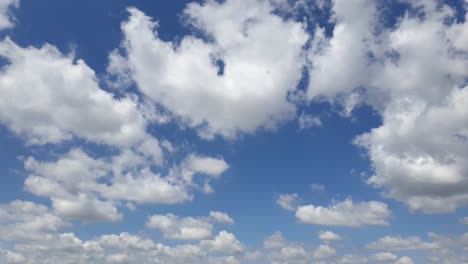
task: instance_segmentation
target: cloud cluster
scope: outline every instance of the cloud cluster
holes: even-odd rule
[[[50,198],[55,211],[62,216],[87,222],[102,221],[115,221],[120,220],[122,216],[117,209],[119,202],[174,204],[192,200],[194,190],[203,190],[213,178],[217,178],[229,167],[224,160],[191,154],[178,165],[173,167],[166,176],[153,172],[151,168],[154,163],[152,155],[148,156],[144,152],[126,150],[115,156],[108,158],[93,158],[80,149],[73,149],[55,161],[43,162],[30,157],[25,160],[25,168],[30,173],[25,182],[26,189],[36,195]],[[194,177],[199,175],[203,177]]]
[[[146,224],[147,227],[153,229],[159,229],[165,238],[177,240],[200,240],[212,237],[212,232],[213,226],[212,222],[216,222],[232,224],[234,221],[227,214],[219,212],[210,212],[210,217],[200,217],[196,218],[192,217],[185,217],[181,218],[173,214],[159,215],[152,215],[148,220]]]
[[[121,25],[125,39],[122,44],[126,57],[117,52],[111,53],[109,72],[123,77],[117,79],[133,80],[141,91],[156,104],[164,107],[187,125],[198,129],[200,135],[209,138],[217,134],[230,138],[236,137],[238,133],[253,133],[259,128],[273,128],[283,121],[291,119],[295,114],[295,105],[288,101],[288,93],[294,91],[302,75],[302,68],[304,64],[303,47],[309,37],[302,24],[291,20],[286,20],[273,14],[274,9],[269,1],[240,1],[229,0],[222,3],[210,1],[200,4],[191,2],[184,11],[184,21],[202,33],[205,37],[184,36],[179,42],[167,42],[160,39],[155,30],[159,25],[139,10],[130,7],[130,18]]]
[[[369,104],[382,116],[382,125],[357,138],[356,144],[366,149],[376,174],[369,179],[369,183],[383,190],[384,195],[406,203],[411,210],[433,213],[451,212],[458,208],[466,205],[468,201],[466,192],[468,170],[464,161],[468,156],[466,145],[468,127],[465,121],[467,97],[466,81],[468,69],[467,51],[468,32],[465,20],[460,21],[455,18],[455,9],[435,1],[403,1],[411,8],[390,27],[383,25],[386,18],[377,1],[362,0],[356,1],[337,0],[332,2],[332,18],[335,23],[332,36],[326,36],[324,28],[317,27],[308,56],[311,62],[309,69],[310,81],[307,93],[310,100],[328,100],[341,105],[345,114],[352,115],[352,109],[361,104]]]
[[[98,235],[90,240],[83,241],[74,234],[61,232],[70,224],[51,211],[45,206],[29,202],[16,200],[10,203],[0,205],[0,237],[14,247],[7,249],[0,248],[0,261],[8,263],[95,263],[222,263],[238,263],[237,258],[244,252],[245,246],[231,233],[222,230],[216,237],[204,239],[197,244],[183,244],[175,246],[169,246],[158,243],[146,237],[127,233]]]

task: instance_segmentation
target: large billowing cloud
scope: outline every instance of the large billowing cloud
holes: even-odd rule
[[[58,143],[62,141],[71,139],[75,136],[93,142],[121,146],[126,146],[138,143],[147,137],[145,130],[145,119],[138,109],[136,101],[130,97],[115,99],[113,95],[99,88],[97,79],[93,70],[88,67],[85,62],[63,54],[53,46],[45,45],[40,48],[31,47],[21,48],[8,38],[0,42],[0,55],[9,61],[0,74],[0,122],[7,125],[14,132],[26,138],[29,144]]]
[[[468,133],[467,113],[468,95],[466,85],[468,74],[468,61],[467,57],[468,27],[465,22],[458,22],[454,17],[455,12],[445,5],[439,5],[434,1],[407,1],[414,12],[408,12],[390,28],[384,26],[385,17],[376,6],[378,2],[365,0],[355,1],[335,0],[332,8],[335,25],[332,36],[326,37],[322,28],[317,28],[311,48],[308,55],[311,62],[308,95],[310,100],[326,99],[341,104],[345,114],[351,115],[353,108],[360,104],[369,104],[382,116],[382,125],[357,138],[356,144],[366,149],[372,162],[375,174],[369,179],[369,183],[383,190],[384,195],[406,203],[411,210],[433,213],[449,212],[468,204],[467,188],[468,180],[468,168],[465,161],[468,157],[467,139]]]
[[[130,18],[121,25],[125,38],[123,46],[126,56],[122,57],[117,52],[111,53],[109,73],[120,75],[120,80],[133,79],[141,91],[155,103],[164,107],[187,125],[198,129],[202,136],[209,137],[218,134],[228,137],[234,137],[239,133],[251,133],[260,128],[274,128],[281,122],[295,117],[295,105],[288,101],[288,93],[293,92],[301,78],[304,62],[303,47],[308,38],[302,24],[272,14],[273,8],[268,1],[237,1],[229,0],[222,3],[215,1],[208,1],[202,4],[190,3],[184,11],[184,21],[204,34],[206,39],[186,35],[178,42],[167,42],[160,39],[155,29],[160,25],[142,12],[134,8],[129,8]]]

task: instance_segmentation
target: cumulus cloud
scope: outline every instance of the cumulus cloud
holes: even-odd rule
[[[320,231],[319,234],[319,239],[326,242],[329,242],[341,240],[343,239],[340,235],[335,233],[331,231]]]
[[[39,48],[33,47],[24,48],[16,45],[11,39],[7,38],[0,42],[0,56],[4,57],[9,63],[5,66],[0,74],[0,93],[2,100],[0,100],[0,122],[4,124],[14,132],[26,138],[29,144],[57,143],[77,137],[93,142],[121,146],[127,146],[143,140],[146,136],[144,116],[140,113],[136,101],[130,97],[115,99],[113,95],[99,88],[98,82],[94,72],[82,59],[75,60],[72,55],[63,55],[56,47],[46,44]],[[24,74],[33,72],[35,74]]]
[[[153,152],[137,150],[126,150],[109,158],[93,158],[81,149],[74,149],[64,154],[54,161],[43,162],[30,157],[25,160],[25,168],[30,173],[25,182],[26,189],[36,195],[50,198],[54,209],[61,215],[73,219],[79,219],[85,222],[106,221],[116,221],[122,218],[116,207],[119,201],[142,203],[176,204],[191,200],[193,196],[192,192],[200,188],[194,178],[198,174],[207,185],[214,175],[218,178],[223,171],[228,167],[227,163],[223,160],[207,157],[202,157],[202,166],[197,167],[193,165],[193,155],[188,158],[191,162],[185,161],[169,170],[168,175],[164,176],[151,170],[151,166],[155,164]]]
[[[210,217],[212,221],[220,223],[230,224],[234,224],[234,221],[228,214],[216,211],[212,211],[209,213],[209,217]]]
[[[330,246],[328,245],[320,245],[315,249],[313,253],[313,257],[316,259],[325,259],[333,257],[336,255],[336,250]]]
[[[198,129],[200,135],[209,138],[216,134],[231,138],[240,133],[252,133],[259,128],[275,128],[280,122],[294,118],[296,107],[287,98],[289,93],[294,91],[301,78],[304,62],[303,49],[308,37],[302,24],[291,20],[286,20],[274,14],[269,1],[247,1],[241,2],[230,0],[224,2],[208,1],[202,4],[190,3],[184,11],[183,20],[210,38],[209,42],[197,37],[188,35],[184,37],[178,43],[162,41],[154,30],[160,25],[138,9],[129,8],[130,18],[121,25],[125,38],[123,42],[124,56],[115,51],[111,54],[109,70],[111,74],[121,75],[123,80],[131,79],[136,82],[139,89],[156,104],[164,107],[187,125]]]
[[[282,234],[280,231],[276,231],[273,235],[270,236],[265,238],[263,242],[263,247],[267,249],[277,249],[285,246],[287,243]]]
[[[314,248],[302,243],[292,242],[285,239],[280,231],[276,231],[273,235],[266,237],[263,242],[264,251],[261,255],[269,261],[264,263],[287,264],[297,264],[316,263],[321,263],[327,259],[332,258],[336,256],[336,249],[328,245],[320,245]]]
[[[1,240],[12,242],[21,241],[49,240],[54,239],[52,235],[62,228],[69,224],[53,213],[45,206],[26,201],[16,200],[6,204],[0,205],[0,234]]]
[[[343,226],[356,227],[368,225],[388,225],[388,219],[391,215],[391,212],[385,203],[375,201],[365,202],[353,202],[352,198],[348,198],[341,202],[337,202],[333,203],[328,207],[310,205],[300,206],[296,212],[296,216],[301,223],[334,226]]]
[[[382,125],[357,138],[356,144],[367,150],[375,172],[369,180],[370,184],[382,189],[384,195],[407,204],[411,210],[429,213],[448,213],[468,204],[467,194],[468,170],[464,161],[468,158],[466,142],[468,128],[465,121],[467,95],[466,82],[468,67],[467,53],[468,29],[466,19],[459,20],[454,18],[455,11],[450,7],[435,1],[405,1],[415,12],[407,12],[391,27],[386,27],[382,24],[383,14],[376,1],[362,0],[351,2],[344,0],[332,1],[332,20],[335,24],[332,35],[327,36],[324,28],[317,27],[308,55],[310,62],[309,68],[310,80],[307,93],[311,101],[325,99],[341,105],[345,114],[350,115],[357,105],[369,104],[382,116]]]
[[[397,264],[413,264],[413,263],[412,259],[406,256],[402,257],[394,263]]]
[[[299,204],[301,199],[300,198],[297,193],[292,193],[294,194],[280,194],[277,198],[276,203],[282,208],[289,211],[295,211]]]
[[[386,252],[378,252],[380,253],[376,253],[371,256],[372,259],[379,262],[385,262],[396,261],[398,258],[399,257],[393,254],[394,253]]]
[[[417,237],[397,237],[385,236],[376,241],[372,242],[365,247],[376,250],[388,250],[392,251],[409,250],[423,250],[434,249],[438,247],[437,243],[425,242],[421,238]]]
[[[245,245],[236,239],[235,235],[231,233],[225,231],[221,231],[218,235],[211,240],[203,240],[200,242],[200,246],[205,249],[211,252],[216,253],[231,255],[237,255],[243,253],[245,250]]]
[[[207,157],[192,154],[187,157],[184,161],[182,166],[186,169],[191,171],[195,173],[199,173],[211,176],[212,177],[217,178],[226,171],[230,166],[222,159]]]
[[[127,233],[99,235],[89,240],[82,240],[72,233],[61,233],[69,224],[53,213],[46,206],[24,201],[17,200],[7,204],[0,204],[0,241],[3,245],[0,249],[0,261],[8,263],[39,263],[43,264],[62,263],[68,264],[79,263],[88,263],[92,264],[103,263],[172,263],[177,264],[190,263],[201,264],[212,263],[227,264],[238,263],[238,255],[244,252],[245,246],[230,233],[223,231],[212,239],[203,240],[196,244],[183,244],[170,246],[155,242],[151,239],[143,236]],[[3,248],[4,244],[8,248]]]
[[[213,226],[210,222],[205,219],[200,219],[189,217],[180,218],[172,214],[168,214],[166,215],[154,215],[150,217],[146,224],[147,228],[157,229],[161,230],[165,238],[180,240],[200,240],[212,237],[212,232]]]

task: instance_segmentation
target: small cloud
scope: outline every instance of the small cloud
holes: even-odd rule
[[[282,208],[289,211],[295,211],[299,204],[301,199],[300,198],[297,193],[292,193],[294,194],[283,194],[279,195],[276,201],[277,204]]]
[[[310,184],[310,187],[312,191],[317,192],[321,192],[325,190],[325,186],[321,184]]]
[[[306,129],[314,127],[321,126],[322,124],[321,120],[319,117],[312,115],[303,113],[299,116],[298,121],[298,122],[300,130]]]

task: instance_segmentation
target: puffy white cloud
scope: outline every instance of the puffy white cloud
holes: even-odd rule
[[[465,161],[468,156],[468,152],[465,147],[468,128],[463,121],[468,114],[468,111],[465,106],[468,101],[468,89],[454,89],[438,106],[429,106],[423,101],[413,98],[404,98],[395,101],[393,105],[389,105],[384,115],[384,124],[368,133],[361,136],[356,140],[358,144],[367,148],[375,168],[375,175],[367,180],[370,184],[385,188],[384,195],[406,203],[411,209],[430,213],[447,212],[452,212],[458,207],[468,204],[468,195],[465,191],[468,187],[468,168]]]
[[[75,219],[79,219],[84,222],[115,221],[121,220],[123,216],[119,213],[118,213],[117,209],[113,203],[108,201],[102,201],[99,199],[92,197],[88,197],[85,195],[81,194],[71,200],[58,198],[52,198],[52,205],[58,215],[68,218]]]
[[[101,235],[85,242],[72,233],[60,233],[59,227],[36,236],[21,237],[10,236],[8,240],[15,250],[14,252],[0,248],[0,261],[4,260],[8,263],[19,263],[42,264],[63,263],[67,264],[82,263],[96,264],[101,263],[127,263],[131,264],[168,263],[180,264],[187,263],[201,264],[212,263],[227,264],[238,263],[236,255],[243,252],[244,247],[232,234],[222,231],[219,236],[212,240],[205,240],[197,244],[184,244],[172,246],[163,245],[143,236],[126,233]],[[48,213],[46,207],[26,202],[20,202],[24,205],[2,205],[1,219],[6,216],[4,207],[18,207],[28,211],[37,211],[44,216]],[[17,222],[18,226],[12,225],[8,226],[10,233],[14,232],[18,229],[24,229],[19,220],[14,220],[9,212],[9,219]],[[27,229],[38,234],[35,228],[39,228],[35,220]],[[17,217],[25,217],[26,221],[32,219],[22,213],[17,213]],[[6,241],[2,232],[0,241]],[[21,203],[15,200],[15,204]]]
[[[234,224],[234,221],[228,214],[216,211],[212,211],[209,213],[209,217],[210,217],[212,221],[220,223],[233,224]]]
[[[110,248],[123,250],[127,249],[142,250],[149,250],[155,247],[156,245],[151,239],[145,238],[135,235],[124,232],[117,235],[113,234],[107,235],[102,235],[95,240],[101,245],[105,247],[109,247]]]
[[[299,204],[301,199],[298,194],[294,193],[292,194],[280,194],[277,198],[276,203],[282,208],[289,211],[295,211],[297,208]]]
[[[351,2],[344,0],[335,0],[332,7],[333,15],[333,19],[336,23],[331,38],[325,37],[325,29],[320,28],[316,28],[311,47],[308,56],[311,63],[309,71],[310,79],[309,86],[307,92],[310,99],[315,99],[320,96],[328,96],[333,97],[338,94],[351,90],[362,84],[367,72],[367,53],[372,41],[372,27],[376,22],[376,18],[375,14],[376,10],[375,4],[370,0],[360,0]]]
[[[341,202],[335,202],[328,207],[310,205],[300,206],[296,212],[296,216],[301,223],[335,226],[342,226],[357,227],[367,225],[388,225],[388,219],[391,215],[391,212],[388,208],[387,204],[375,201],[354,203],[351,198],[348,198]]]
[[[54,161],[42,162],[30,157],[25,160],[25,167],[30,174],[25,181],[26,189],[32,193],[41,196],[51,198],[53,207],[60,215],[75,219],[79,219],[85,222],[106,221],[116,221],[122,218],[116,207],[120,201],[143,203],[151,203],[174,204],[191,200],[193,196],[192,192],[200,188],[194,178],[195,175],[207,175],[207,177],[199,177],[208,185],[214,174],[217,179],[228,166],[225,161],[207,157],[202,158],[204,166],[197,167],[187,160],[194,160],[193,155],[186,159],[179,165],[172,167],[166,177],[154,172],[150,167],[155,163],[154,159],[155,155],[149,151],[139,151],[138,147],[133,150],[125,150],[116,155],[109,158],[93,158],[80,149],[74,149],[64,154]],[[208,159],[208,165],[204,163]]]
[[[211,211],[208,217],[180,217],[173,214],[159,215],[152,215],[146,223],[146,227],[153,229],[159,229],[165,238],[179,240],[200,240],[212,237],[213,226],[212,222],[229,224],[233,224],[234,220],[225,213]]]
[[[222,3],[215,1],[208,1],[202,4],[190,3],[184,11],[184,21],[202,32],[213,41],[208,41],[192,36],[185,36],[177,43],[162,41],[154,30],[159,25],[136,8],[129,8],[130,18],[121,25],[125,38],[123,42],[125,57],[116,52],[111,53],[109,73],[120,75],[124,83],[131,79],[136,82],[139,89],[155,103],[162,106],[189,126],[198,128],[201,136],[211,138],[215,133],[231,138],[240,133],[252,133],[259,128],[274,128],[279,123],[295,116],[296,106],[287,100],[288,94],[294,91],[302,75],[302,68],[304,64],[303,48],[308,38],[302,24],[276,16],[269,1],[240,1],[229,0]]]
[[[315,249],[313,253],[313,257],[316,259],[323,259],[330,258],[336,256],[336,250],[328,245],[320,245]]]
[[[284,247],[287,243],[282,234],[280,231],[276,231],[273,235],[270,236],[265,238],[263,242],[263,247],[267,249],[276,249]]]
[[[147,228],[157,229],[161,230],[165,238],[180,240],[200,240],[210,238],[212,234],[213,225],[206,219],[200,219],[189,217],[180,218],[172,214],[165,215],[154,215],[149,218],[146,224]]]
[[[16,133],[26,138],[29,144],[58,143],[62,141],[71,139],[75,136],[93,142],[121,146],[127,146],[143,140],[147,137],[145,130],[145,119],[138,109],[137,102],[130,97],[115,99],[112,94],[100,89],[94,71],[87,66],[83,60],[75,60],[72,55],[65,56],[55,47],[47,44],[39,48],[31,47],[21,48],[8,38],[0,42],[0,55],[8,60],[9,64],[5,65],[0,75],[0,121]]]
[[[14,19],[12,19],[11,8],[18,8],[20,3],[20,0],[0,0],[0,30],[2,30],[13,27],[14,25]]]
[[[225,231],[221,231],[214,239],[210,240],[203,240],[200,242],[200,246],[205,249],[211,252],[216,253],[231,255],[235,255],[243,253],[245,250],[245,246],[241,242],[237,240],[234,234]]]
[[[376,250],[388,250],[392,251],[411,250],[423,250],[434,249],[439,247],[437,243],[431,242],[426,242],[422,240],[418,237],[397,237],[385,236],[376,241],[372,242],[365,247]]]
[[[382,117],[383,125],[359,137],[356,143],[366,149],[376,173],[369,179],[369,183],[383,189],[383,194],[407,204],[411,210],[429,213],[440,213],[451,212],[468,204],[467,195],[468,170],[464,161],[468,158],[468,153],[465,147],[468,127],[465,122],[467,97],[466,80],[468,76],[468,62],[466,58],[468,35],[467,21],[454,19],[455,10],[436,1],[405,1],[418,12],[408,13],[398,19],[393,27],[386,27],[381,23],[383,16],[375,1],[365,0],[355,1],[337,0],[332,2],[333,21],[335,25],[331,36],[325,36],[323,28],[317,28],[308,56],[310,60],[310,80],[307,93],[311,101],[325,99],[341,104],[346,115],[350,115],[355,106],[363,103],[371,105]]]
[[[397,264],[413,264],[413,260],[412,262],[411,258],[405,256],[403,257],[402,257],[394,263]]]
[[[389,252],[380,252],[372,255],[371,258],[375,260],[376,261],[383,262],[396,261],[398,258],[399,257]]]
[[[300,243],[292,242],[285,239],[280,231],[276,231],[273,235],[265,238],[263,242],[263,246],[265,250],[263,254],[264,258],[268,260],[264,263],[287,264],[298,264],[315,263],[317,258],[327,258],[327,252],[329,248],[322,247],[318,247],[314,250],[308,249]],[[318,253],[315,256],[314,253]]]
[[[344,239],[340,236],[341,235],[335,233],[331,231],[320,231],[319,234],[319,239],[326,242],[336,241]]]
[[[306,263],[307,259],[308,259],[308,255],[304,248],[302,246],[294,244],[290,244],[283,247],[281,248],[276,251],[271,253],[269,257],[271,259],[272,263],[284,263],[282,264],[291,263]]]
[[[61,219],[61,218],[54,214],[45,206],[26,201],[15,200],[8,204],[4,204],[0,205],[0,234],[1,240],[8,241],[14,241],[49,240],[53,239],[53,234],[69,224]]]
[[[427,252],[426,257],[428,263],[437,263],[448,264],[463,263],[467,261],[466,250],[468,247],[468,233],[465,233],[458,236],[450,236],[433,233],[428,233],[428,237],[433,241],[425,241],[418,237],[398,237],[386,236],[366,245],[367,249],[397,251],[423,251]],[[402,257],[397,260],[395,255],[395,263],[412,263],[411,260],[406,257]],[[373,255],[373,259],[378,259],[381,257],[386,259],[387,257],[394,258],[389,255],[382,252],[382,256],[378,253]]]
[[[439,250],[435,250],[430,253],[427,257],[428,263],[435,264],[450,264],[465,263],[468,261],[468,257],[466,254],[466,250],[440,249]]]
[[[192,154],[187,157],[184,161],[182,165],[184,168],[195,173],[199,173],[207,175],[212,177],[217,178],[226,171],[230,166],[222,159],[208,157],[200,156]]]

